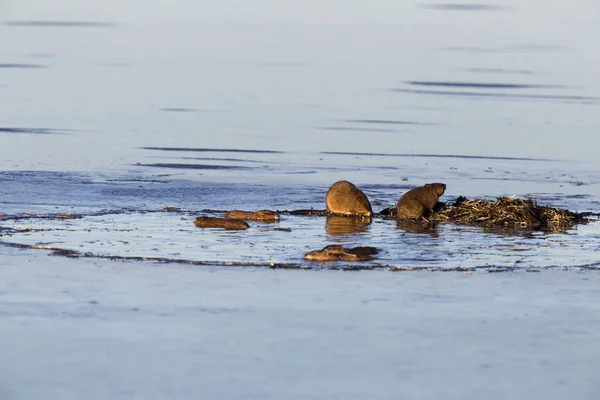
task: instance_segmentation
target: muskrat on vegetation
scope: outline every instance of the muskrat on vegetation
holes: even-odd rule
[[[397,209],[397,219],[418,219],[429,216],[436,205],[440,196],[445,192],[446,185],[442,183],[430,183],[420,187],[412,189],[405,193],[399,200],[396,207]]]
[[[201,228],[219,228],[229,230],[244,230],[249,228],[249,225],[245,222],[239,219],[222,218],[202,216],[195,219],[195,226]]]
[[[247,220],[269,222],[277,222],[280,218],[278,213],[274,211],[268,210],[260,210],[255,212],[251,212],[238,210],[233,210],[228,212],[223,216],[226,218],[243,220]]]
[[[372,214],[371,204],[365,194],[353,184],[347,181],[341,181],[334,183],[329,189],[326,196],[326,203],[327,211],[330,213],[349,216],[354,215],[370,217]]]

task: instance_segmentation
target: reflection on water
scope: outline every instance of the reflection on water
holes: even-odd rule
[[[334,236],[343,236],[367,232],[372,221],[370,218],[355,218],[333,215],[328,215],[326,219],[325,229],[328,234]]]
[[[409,233],[424,234],[430,235],[433,239],[439,237],[439,234],[437,228],[437,224],[426,223],[418,221],[406,220],[397,220],[396,223],[397,228]]]

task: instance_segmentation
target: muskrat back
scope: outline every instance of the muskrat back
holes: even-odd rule
[[[372,210],[371,205],[365,194],[353,184],[347,181],[341,181],[334,183],[329,189],[326,196],[326,204],[327,210],[331,213],[343,215],[349,215],[372,216]]]

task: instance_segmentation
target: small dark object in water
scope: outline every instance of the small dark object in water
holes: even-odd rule
[[[245,222],[241,220],[237,219],[222,218],[214,217],[197,217],[194,223],[196,227],[203,228],[220,228],[228,230],[244,230],[249,228],[249,225]]]
[[[429,216],[438,202],[439,197],[445,192],[446,185],[442,183],[433,183],[412,189],[405,193],[400,199],[397,204],[397,219],[418,219]]]
[[[374,255],[380,252],[375,247],[365,246],[360,246],[352,248],[345,248],[341,245],[329,245],[320,250],[312,251],[305,254],[304,259],[312,261],[367,261],[375,259]]]
[[[328,191],[326,197],[326,203],[327,209],[330,213],[349,216],[352,215],[365,216],[370,217],[372,214],[371,204],[365,194],[353,184],[347,181],[338,181],[331,186]]]
[[[244,220],[260,221],[269,222],[277,222],[280,218],[278,213],[270,210],[261,210],[254,212],[245,211],[237,210],[233,210],[228,212],[223,216],[226,218]]]
[[[295,210],[289,211],[290,216],[291,215],[314,216],[326,216],[327,214],[327,210],[323,210],[305,209],[297,209],[299,210]]]
[[[395,205],[394,207],[389,207],[384,209],[379,212],[379,215],[386,217],[391,217],[395,218],[396,216],[397,209]]]

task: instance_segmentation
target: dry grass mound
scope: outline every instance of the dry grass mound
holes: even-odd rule
[[[480,224],[511,228],[519,228],[552,230],[568,228],[577,223],[582,223],[588,221],[582,215],[567,210],[551,207],[538,205],[535,201],[515,198],[499,197],[496,201],[479,199],[469,200],[461,196],[452,205],[446,205],[432,214],[427,220],[432,221],[443,221],[466,224]]]

